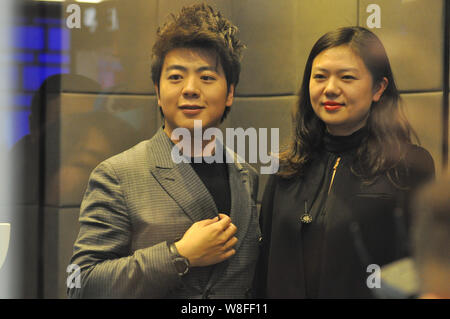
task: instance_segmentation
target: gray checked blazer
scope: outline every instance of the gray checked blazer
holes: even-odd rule
[[[81,288],[69,288],[68,295],[72,298],[242,298],[251,297],[251,289],[261,236],[256,205],[258,178],[256,170],[246,163],[228,163],[231,198],[231,219],[237,228],[236,254],[224,262],[206,267],[192,267],[188,274],[180,278],[171,260],[167,243],[181,237],[194,222],[215,217],[218,212],[212,197],[189,163],[175,164],[171,158],[172,142],[161,128],[150,140],[144,141],[124,152],[106,160],[97,166],[91,174],[80,210],[80,231],[75,243],[71,263],[80,266]]]

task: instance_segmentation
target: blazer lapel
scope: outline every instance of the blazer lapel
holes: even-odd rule
[[[150,169],[152,174],[162,187],[194,222],[206,219],[214,218],[219,213],[212,197],[189,163],[184,163],[176,164],[172,159],[171,152],[174,145],[164,131],[160,129],[151,141],[148,152],[152,164]]]
[[[250,188],[249,174],[248,170],[244,169],[242,165],[236,162],[237,163],[229,163],[228,165],[231,199],[231,206],[230,217],[233,224],[237,227],[237,231],[235,235],[238,239],[238,241],[234,248],[238,250],[247,232],[252,215],[252,203],[251,196],[252,192]]]
[[[216,217],[218,213],[214,200],[206,188],[189,163],[185,163],[175,164],[171,156],[171,152],[174,145],[161,128],[149,143],[148,155],[151,165],[150,169],[152,174],[162,187],[194,222],[210,218]],[[228,163],[228,168],[231,198],[231,206],[230,217],[233,224],[238,228],[235,236],[239,239],[234,249],[238,250],[247,233],[250,220],[252,216],[252,208],[251,191],[249,177],[249,172],[238,162],[236,154],[225,147],[222,149],[235,159],[233,163]],[[207,287],[210,288],[223,276],[224,271],[228,265],[228,260],[214,266]]]

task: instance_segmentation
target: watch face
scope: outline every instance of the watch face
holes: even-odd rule
[[[174,259],[174,263],[178,273],[180,274],[178,275],[184,275],[188,272],[189,268],[188,262],[185,258],[179,257],[178,257]]]

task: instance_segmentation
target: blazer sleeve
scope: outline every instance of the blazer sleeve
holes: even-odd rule
[[[126,298],[141,297],[162,298],[173,288],[179,284],[180,279],[171,260],[169,251],[166,241],[150,247],[136,250],[131,255],[131,226],[125,197],[121,189],[120,183],[111,164],[103,162],[92,172],[80,211],[80,231],[74,246],[74,250],[71,263],[79,266],[81,275],[81,287],[68,288],[68,295],[72,298]]]

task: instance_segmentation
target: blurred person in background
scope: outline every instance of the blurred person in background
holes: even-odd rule
[[[414,258],[418,275],[420,291],[421,293],[420,298],[429,299],[450,299],[450,252],[449,248],[450,242],[450,198],[449,194],[450,186],[450,176],[448,175],[433,183],[428,185],[420,191],[412,207],[414,214],[412,233]]]
[[[93,111],[93,105],[86,104],[82,105],[65,105],[63,111],[61,99],[62,86],[65,85],[76,88],[82,92],[89,91],[97,91],[101,89],[98,83],[82,75],[70,74],[55,74],[45,79],[32,97],[31,110],[28,120],[29,126],[29,133],[21,138],[11,149],[11,157],[14,161],[15,201],[22,203],[36,203],[44,198],[39,194],[43,181],[45,172],[41,170],[42,162],[45,156],[51,160],[47,169],[54,170],[58,166],[59,154],[59,137],[61,125],[61,118],[67,118],[69,115]],[[53,142],[46,143],[46,139]],[[99,163],[97,161],[91,169]]]

